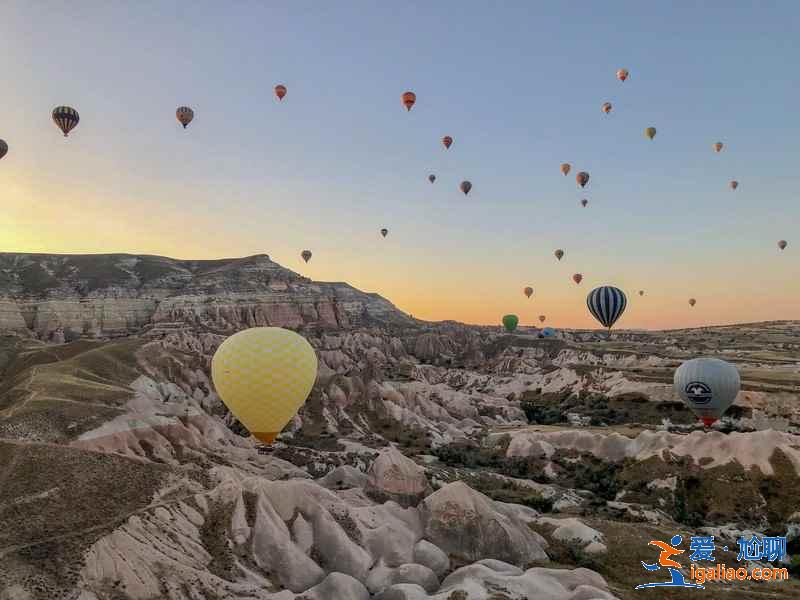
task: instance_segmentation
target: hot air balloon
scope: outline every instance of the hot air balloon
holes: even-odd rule
[[[302,259],[307,263],[308,263],[312,256],[312,252],[309,250],[302,250],[301,255]]]
[[[533,295],[534,291],[532,287],[525,287],[524,289],[524,293],[527,298],[529,298]]]
[[[434,174],[430,174],[428,177],[428,179],[430,183],[434,183],[436,179],[436,177]]]
[[[629,77],[629,73],[627,69],[622,68],[617,71],[616,76],[618,80],[624,82]]]
[[[655,137],[656,133],[656,128],[654,127],[647,127],[645,130],[645,136],[649,138],[651,140]]]
[[[219,347],[212,358],[211,369],[213,383],[221,399],[238,420],[257,438],[270,445],[307,398],[315,382],[318,363],[315,351],[305,338],[289,330],[275,327],[258,327],[241,331],[227,338]]]
[[[445,136],[442,138],[442,142],[445,148],[449,149],[453,142],[453,138],[449,136]]]
[[[643,290],[639,290],[639,295],[642,296],[644,295],[644,291]]]
[[[539,315],[538,317],[538,321],[539,319],[540,323],[542,323],[546,320],[546,316],[544,315]]]
[[[737,189],[739,185],[738,181],[734,180],[732,180],[731,182],[730,180],[729,186],[731,190],[735,190]]]
[[[502,323],[508,333],[513,332],[517,327],[518,323],[518,319],[517,315],[509,314],[502,317]]]
[[[184,129],[190,124],[194,117],[193,109],[189,107],[185,106],[177,107],[176,113],[176,117],[179,122],[183,127]]]
[[[472,183],[466,180],[462,181],[459,187],[462,192],[463,192],[466,196],[472,188]]]
[[[560,166],[560,170],[565,177],[568,174],[571,169],[571,165],[568,163],[562,163]]]
[[[565,252],[561,249],[556,249],[554,252],[554,256],[560,261],[563,257],[565,254]]]
[[[602,286],[592,290],[587,297],[587,306],[592,315],[605,327],[609,330],[609,335],[612,326],[620,317],[623,313],[627,304],[627,300],[625,294],[619,289],[612,286]]]
[[[603,113],[608,114],[612,111],[612,104],[609,102],[604,102],[601,109]]]
[[[780,250],[784,250],[787,246],[787,242],[785,240],[782,240],[778,241],[778,246]],[[2,145],[0,145],[0,157],[2,157]]]
[[[279,101],[283,101],[282,100],[285,96],[287,92],[287,87],[281,84],[279,84],[274,87],[274,91],[275,95]]]
[[[694,307],[696,303],[696,299],[692,298],[691,297],[688,301],[689,305],[692,307]]]
[[[52,118],[55,123],[62,131],[65,137],[78,125],[80,119],[77,111],[73,108],[66,106],[58,106],[52,110]]]
[[[415,92],[407,91],[402,94],[401,98],[402,104],[406,107],[407,111],[410,111],[416,101],[416,97]]]
[[[589,173],[585,172],[579,172],[576,176],[576,181],[578,185],[582,188],[584,188],[588,182],[590,178]]]
[[[740,378],[739,373],[735,366],[725,361],[715,358],[703,358],[689,360],[681,364],[675,372],[673,383],[675,392],[680,396],[687,405],[702,421],[705,427],[709,427],[724,414],[727,409],[732,405],[740,389]]]
[[[573,281],[577,284],[580,284],[583,278],[582,274],[578,273],[577,273],[572,276]]]
[[[386,228],[382,228],[380,231],[381,235],[385,238],[386,237],[388,233],[388,229]]]
[[[717,154],[718,153],[721,152],[722,148],[723,150],[724,144],[721,142],[716,142],[713,146],[713,148]]]
[[[584,207],[586,207],[588,204],[588,200],[586,199],[582,199],[581,201],[581,205]]]
[[[0,159],[1,159],[7,154],[8,150],[8,146],[6,142],[4,140],[0,139]]]

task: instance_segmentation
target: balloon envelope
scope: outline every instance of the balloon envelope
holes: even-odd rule
[[[274,92],[279,101],[283,99],[285,96],[287,92],[287,87],[281,84],[277,84],[274,89]]]
[[[588,200],[586,199],[582,199],[581,202],[582,206],[585,207],[588,205]]]
[[[315,382],[318,366],[316,353],[306,339],[294,332],[278,327],[259,327],[241,331],[228,338],[219,346],[212,359],[211,369],[213,382],[220,397],[233,414],[256,437],[266,443],[271,443],[306,400]]]
[[[80,119],[78,112],[74,108],[67,106],[58,106],[52,110],[52,118],[55,123],[63,133],[65,137],[76,127]]]
[[[182,106],[177,108],[176,113],[176,117],[179,122],[183,127],[185,129],[188,125],[194,118],[194,113],[192,108],[184,106]]]
[[[611,286],[602,286],[592,290],[587,297],[587,306],[591,314],[605,327],[610,329],[623,313],[627,304],[627,299],[624,293],[618,288]]]
[[[381,235],[385,238],[388,233],[388,229],[384,228],[383,227],[380,231]]]
[[[582,280],[583,276],[581,275],[583,274],[577,273],[572,276],[573,280],[576,284],[580,284]]]
[[[1,159],[7,154],[8,150],[8,146],[6,142],[4,140],[0,139],[0,159]]]
[[[312,252],[308,250],[305,250],[301,252],[301,256],[306,263],[310,260],[312,256]]]
[[[627,69],[622,68],[617,71],[616,75],[618,79],[619,80],[624,82],[629,76],[629,73]]]
[[[578,185],[582,188],[589,182],[590,176],[587,172],[579,172],[576,176],[576,181]]]
[[[410,111],[416,101],[416,97],[415,93],[410,91],[406,91],[406,92],[402,94],[401,98],[402,104],[406,107],[407,111]]]
[[[674,375],[674,390],[694,413],[708,426],[721,417],[724,413],[733,403],[740,389],[740,375],[735,366],[725,361],[715,358],[696,358],[685,362],[679,366]]]
[[[534,291],[532,287],[525,287],[524,289],[524,293],[526,297],[530,298],[533,295]]]
[[[787,246],[787,242],[785,240],[781,240],[778,242],[778,246],[780,250],[784,250]],[[2,153],[2,148],[0,146],[0,157]]]
[[[732,190],[736,190],[737,189],[739,184],[738,181],[734,180],[732,180],[731,182],[730,180],[729,186]]]
[[[554,256],[560,261],[563,257],[565,253],[562,249],[556,249],[554,252]]]
[[[442,138],[442,142],[446,149],[449,149],[453,142],[453,138],[449,136],[445,136]]]
[[[505,328],[507,332],[513,332],[516,328],[518,324],[518,319],[517,315],[510,314],[502,317],[502,323]]]
[[[723,149],[724,145],[723,143],[719,142],[718,142],[713,145],[714,150],[718,153]]]
[[[646,137],[647,137],[652,140],[655,137],[656,133],[656,128],[654,127],[650,127],[646,128],[645,133]]]
[[[560,167],[560,170],[565,177],[568,174],[571,169],[571,165],[568,163],[562,163]]]
[[[688,302],[690,306],[694,307],[696,303],[696,299],[692,298],[690,298]]]
[[[539,315],[538,320],[542,323],[546,320],[546,316],[544,315]]]
[[[472,187],[472,186],[471,182],[464,180],[466,181],[462,181],[459,187],[460,189],[465,195],[468,194]]]
[[[612,104],[609,102],[605,102],[602,106],[602,110],[605,114],[609,114],[611,112],[612,108]]]
[[[428,179],[430,183],[434,183],[436,179],[436,177],[434,174],[430,174],[428,177]]]

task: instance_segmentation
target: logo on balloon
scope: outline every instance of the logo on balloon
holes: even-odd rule
[[[702,382],[690,382],[685,388],[685,392],[689,400],[695,404],[707,404],[712,400],[713,394],[710,387],[706,384]]]

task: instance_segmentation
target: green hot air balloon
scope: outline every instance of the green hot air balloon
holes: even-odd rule
[[[507,332],[511,333],[516,329],[519,321],[517,315],[509,314],[502,317],[502,322]]]

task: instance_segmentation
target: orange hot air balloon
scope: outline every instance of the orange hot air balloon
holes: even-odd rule
[[[436,179],[436,175],[432,174],[431,173],[428,177],[428,179],[430,183],[434,183]]]
[[[407,91],[401,95],[402,103],[406,108],[409,112],[414,105],[416,101],[416,97],[415,92]]]
[[[739,185],[738,181],[734,180],[733,180],[729,182],[729,186],[731,190],[735,190],[737,189]]]
[[[622,68],[617,71],[616,76],[618,80],[622,82],[626,81],[629,76],[629,73],[627,69]]]
[[[556,249],[554,252],[555,257],[560,261],[563,257],[565,253],[562,249]]]
[[[565,177],[568,174],[571,169],[571,165],[568,163],[562,163],[560,167],[560,170]]]
[[[534,291],[532,287],[525,287],[524,289],[524,293],[527,298],[529,298],[533,295]]]
[[[603,113],[608,114],[612,111],[612,105],[610,102],[606,102],[602,105],[602,109],[601,107]]]
[[[577,273],[572,276],[573,281],[577,284],[580,284],[583,278],[582,274],[578,273]]]
[[[449,149],[453,142],[453,138],[450,136],[445,136],[442,138],[442,142],[446,149]]]
[[[721,152],[724,146],[722,142],[716,142],[713,146],[713,148],[717,154],[718,153]]]
[[[688,302],[690,306],[694,307],[696,303],[696,299],[692,298],[690,298]]]
[[[588,182],[590,178],[589,173],[585,172],[579,172],[576,176],[576,181],[578,185],[582,188],[584,188]]]
[[[585,207],[588,205],[588,200],[586,199],[582,199],[581,202],[582,206]]]
[[[466,195],[469,193],[472,188],[472,185],[470,181],[464,180],[466,181],[462,181],[459,187],[462,192]]]
[[[287,87],[281,84],[279,84],[274,87],[274,91],[275,95],[280,102],[285,96],[287,92]]]
[[[308,250],[302,250],[301,255],[302,259],[307,263],[308,263],[312,256],[312,252]]]
[[[778,241],[778,246],[780,250],[784,250],[787,246],[787,242],[785,240],[782,240]]]
[[[542,323],[546,320],[546,316],[544,315],[539,315],[538,320]]]

